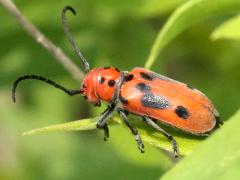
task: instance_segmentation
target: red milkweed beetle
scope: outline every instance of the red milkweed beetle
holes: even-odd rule
[[[135,68],[129,72],[121,71],[114,67],[95,68],[91,70],[87,61],[82,55],[71,34],[67,25],[65,14],[69,9],[75,16],[76,12],[72,7],[66,6],[62,11],[62,22],[65,33],[76,54],[82,63],[86,74],[82,82],[81,89],[79,90],[69,90],[53,81],[38,75],[27,75],[19,77],[13,84],[12,95],[13,101],[16,102],[15,94],[18,83],[23,80],[31,79],[40,80],[60,89],[71,96],[80,94],[96,106],[101,106],[101,100],[109,103],[108,107],[101,115],[96,127],[104,130],[104,141],[109,137],[109,130],[107,124],[115,109],[120,115],[133,134],[139,148],[141,152],[144,152],[144,145],[136,129],[131,124],[127,117],[128,113],[143,117],[144,121],[153,128],[160,132],[171,141],[175,157],[178,157],[178,149],[177,144],[174,138],[156,123],[159,122],[179,129],[195,135],[207,135],[222,124],[217,111],[207,97],[199,91],[187,85],[158,74],[143,68]]]

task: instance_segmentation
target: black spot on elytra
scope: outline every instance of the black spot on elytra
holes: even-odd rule
[[[115,81],[113,80],[109,80],[108,85],[109,87],[113,87],[115,85]]]
[[[141,99],[141,102],[144,107],[147,107],[157,109],[165,109],[169,107],[170,105],[169,101],[165,98],[163,96],[155,95],[152,93],[147,93],[143,95]]]
[[[119,72],[121,71],[119,69],[115,67],[115,70]]]
[[[104,76],[103,78],[102,76],[99,81],[100,84],[103,84],[105,80]]]
[[[119,96],[119,101],[120,99],[121,103],[126,104],[124,105],[128,104],[128,100],[121,96],[121,93]]]
[[[187,109],[185,107],[181,106],[177,106],[176,110],[175,108],[175,112],[180,118],[187,119],[189,117],[189,113]]]
[[[104,67],[104,69],[109,69],[111,67]]]
[[[133,74],[129,74],[124,77],[124,81],[127,81],[125,82],[130,81],[134,78]]]
[[[171,82],[177,84],[184,84],[175,80],[162,75],[158,74],[154,72],[140,72],[140,76],[144,79],[150,81],[157,79],[159,79],[165,81]],[[192,88],[193,90],[196,88]],[[191,88],[190,86],[189,88]]]
[[[151,87],[148,85],[144,83],[138,83],[136,86],[137,89],[143,92],[147,92],[151,90]]]
[[[155,77],[151,74],[143,72],[140,72],[140,76],[144,79],[150,81],[152,81]]]

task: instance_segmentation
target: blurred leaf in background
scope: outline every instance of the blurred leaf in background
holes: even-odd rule
[[[146,153],[140,154],[130,132],[120,126],[112,126],[110,130],[111,136],[106,144],[102,139],[102,132],[96,131],[82,132],[54,133],[22,138],[21,132],[38,127],[79,119],[97,116],[104,108],[97,109],[90,106],[80,97],[71,98],[52,88],[39,82],[30,81],[22,83],[18,90],[18,101],[16,105],[11,102],[11,90],[12,82],[19,76],[25,74],[39,74],[50,78],[70,88],[76,88],[80,86],[48,52],[27,35],[11,16],[0,6],[0,17],[3,23],[0,24],[0,153],[0,179],[78,179],[82,178],[93,179],[157,179],[174,166],[174,162],[164,153],[146,143]],[[90,62],[92,67],[101,66],[116,66],[123,70],[129,70],[136,66],[143,66],[149,54],[150,50],[159,30],[172,12],[183,3],[188,2],[183,0],[156,1],[156,0],[141,1],[137,0],[129,1],[112,0],[102,1],[98,0],[64,1],[35,1],[31,2],[16,0],[15,2],[24,15],[56,44],[61,47],[81,67],[74,54],[70,48],[62,29],[60,19],[60,12],[66,4],[73,6],[77,11],[77,16],[68,16],[69,26],[83,53]],[[157,72],[191,85],[204,92],[213,102],[224,120],[228,119],[239,107],[240,103],[239,84],[240,74],[239,69],[240,45],[238,41],[219,40],[213,42],[209,37],[217,26],[237,14],[229,14],[207,19],[188,28],[177,37],[162,51],[161,59],[157,59],[153,69]],[[209,159],[207,154],[203,160]],[[226,8],[232,8],[230,3]],[[209,6],[214,2],[209,1]]]
[[[238,15],[228,20],[223,23],[212,32],[211,37],[214,40],[223,39],[240,40],[240,33],[239,29],[240,25],[240,16]]]

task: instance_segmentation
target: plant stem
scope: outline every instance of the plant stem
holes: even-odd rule
[[[0,4],[7,10],[7,12],[13,16],[24,30],[34,39],[46,49],[50,54],[54,56],[57,61],[64,66],[64,67],[73,77],[74,78],[79,81],[83,78],[84,73],[79,69],[63,51],[52,42],[43,34],[25,17],[11,0],[0,0]]]

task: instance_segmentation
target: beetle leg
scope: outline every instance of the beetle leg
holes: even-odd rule
[[[123,109],[119,108],[118,111],[118,112],[122,118],[123,120],[129,128],[134,136],[135,139],[138,145],[138,149],[142,152],[140,153],[144,153],[144,145],[138,133],[137,129],[136,129],[132,126],[128,120],[127,115],[125,111]]]
[[[107,141],[109,137],[109,129],[106,123],[102,128],[104,131],[104,141]]]
[[[172,135],[171,135],[164,130],[160,127],[150,118],[146,116],[143,116],[143,120],[149,125],[155,129],[159,131],[166,137],[171,141],[172,145],[175,158],[177,158],[179,153],[178,154],[178,149],[177,144],[175,140]]]
[[[112,102],[117,103],[117,102],[119,99],[119,97],[121,86],[123,82],[125,74],[124,72],[121,72],[121,75],[115,87],[116,89],[116,90],[113,95],[112,100]]]
[[[96,128],[103,129],[104,131],[104,140],[106,141],[109,136],[109,130],[107,124],[107,122],[111,116],[116,106],[116,105],[117,104],[113,103],[109,105],[107,109],[103,112],[99,119],[99,120],[96,125],[98,127]]]

